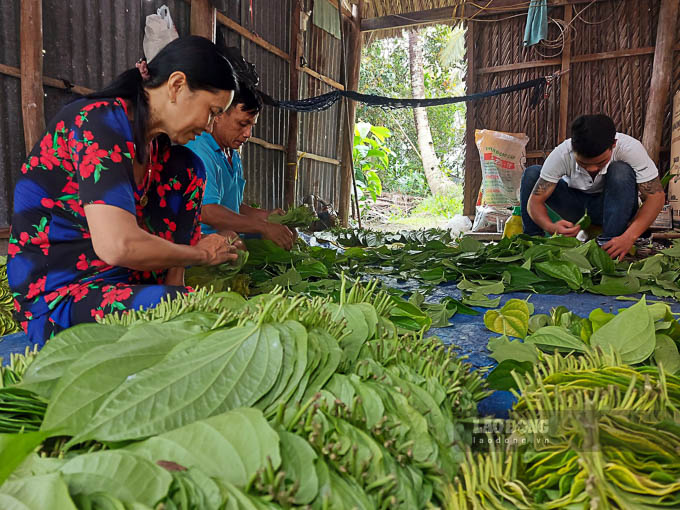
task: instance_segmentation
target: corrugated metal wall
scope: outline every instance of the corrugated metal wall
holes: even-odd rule
[[[24,140],[21,105],[20,79],[0,73],[0,228],[8,226],[11,213],[12,195],[16,178],[19,172],[20,166],[24,157]],[[4,2],[0,11],[0,63],[9,66],[18,68],[20,64],[20,51],[19,34],[20,12],[19,8],[20,0],[13,0],[8,2]]]
[[[659,6],[660,2],[647,0],[607,0],[593,3],[566,6],[575,14],[587,7],[573,22],[572,56],[569,65],[569,89],[567,127],[579,114],[604,113],[613,117],[618,130],[641,140],[651,79]],[[551,49],[541,46],[525,49],[522,45],[526,16],[511,17],[506,14],[488,17],[475,24],[475,92],[488,90],[551,74],[561,68],[561,48]],[[471,128],[507,131],[524,131],[529,137],[527,165],[544,161],[539,155],[545,148],[549,151],[563,140],[558,137],[560,86],[559,80],[551,92],[550,98],[535,109],[529,107],[530,90],[481,101],[467,107],[475,121]],[[661,143],[660,172],[665,172],[669,165],[671,99],[669,98]],[[520,69],[497,70],[497,66],[546,61],[553,64]],[[680,85],[680,51],[674,53],[673,91]],[[476,167],[466,185],[475,191],[482,180],[477,158]],[[606,58],[596,54],[630,49],[634,55]],[[549,10],[549,16],[563,20],[565,7],[554,7]],[[559,36],[557,25],[549,23],[549,40]],[[475,146],[467,146],[468,151],[476,152]]]
[[[44,75],[93,89],[100,88],[122,71],[133,66],[143,53],[142,42],[145,18],[163,4],[168,5],[179,34],[190,34],[190,3],[182,0],[43,0]],[[15,179],[24,157],[24,148],[19,79],[0,73],[0,228],[7,226],[11,215],[11,199]],[[220,12],[286,53],[290,52],[290,19],[293,0],[260,0],[252,3],[248,0],[214,0],[213,4]],[[244,170],[247,181],[245,201],[269,208],[283,206],[285,152],[249,143],[243,149]],[[290,68],[287,61],[225,27],[217,24],[228,44],[240,47],[245,58],[255,64],[261,77],[261,90],[278,99],[289,99]],[[300,114],[299,151],[339,159],[339,105],[326,112]],[[308,31],[304,35],[304,56],[310,68],[340,82],[340,41],[312,24],[310,19]],[[312,193],[339,205],[339,166],[303,158],[298,172],[297,201]],[[0,64],[20,68],[19,42],[20,0],[4,0],[0,9]],[[288,135],[288,112],[265,106],[253,136],[285,148]],[[45,113],[47,120],[74,96],[62,89],[45,86]],[[316,79],[300,73],[300,98],[327,92],[332,89]]]

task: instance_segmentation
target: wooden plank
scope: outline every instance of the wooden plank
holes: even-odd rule
[[[624,49],[606,52],[591,54],[574,56],[570,59],[572,63],[578,63],[596,61],[617,58],[639,56],[654,53],[655,49],[654,47],[641,47],[643,48]],[[680,45],[673,49],[680,49]]]
[[[361,32],[367,32],[410,27],[427,24],[451,22],[460,18],[460,12],[454,7],[442,7],[425,10],[414,11],[371,18],[361,20]],[[467,2],[464,7],[463,17],[468,19],[498,14],[509,14],[526,11],[528,5],[527,0],[488,0],[478,0],[474,2]],[[549,0],[548,6],[572,5],[590,2],[592,0]],[[454,14],[459,15],[454,19]]]
[[[289,54],[283,51],[274,45],[268,42],[258,35],[246,29],[237,23],[218,11],[216,14],[217,22],[236,32],[245,38],[260,46],[273,54],[278,56],[286,61],[290,61],[290,57]]]
[[[296,161],[300,157],[338,166],[342,163],[339,160],[311,153],[296,151]],[[287,148],[282,145],[271,143],[256,137],[250,137],[248,141],[270,150],[275,150],[283,152],[287,152]]]
[[[216,30],[216,10],[213,6],[211,0],[191,0],[190,25],[190,31],[192,35],[198,35],[215,42]]]
[[[0,228],[0,239],[9,239],[10,232],[10,228],[8,227],[2,227],[4,228]]]
[[[304,158],[313,160],[329,164],[336,166],[340,166],[342,164],[339,160],[315,154],[302,152],[298,151],[298,156]]]
[[[537,61],[533,61],[503,65],[480,68],[476,71],[476,75],[490,74],[509,71],[515,71],[525,69],[532,69],[538,67],[556,66],[561,64],[561,59],[555,58],[553,59],[549,59]]]
[[[664,116],[668,106],[668,100],[672,71],[672,50],[675,39],[677,25],[678,11],[680,0],[662,0],[659,15],[651,82],[647,105],[642,143],[653,161],[658,162]]]
[[[351,203],[351,189],[354,173],[352,154],[353,149],[354,129],[357,103],[353,100],[345,99],[346,110],[343,141],[341,171],[341,182],[339,211],[339,218],[342,225],[347,227]],[[361,55],[363,38],[360,29],[361,21],[361,11],[363,0],[359,0],[358,4],[353,5],[353,16],[354,22],[347,37],[347,50],[346,65],[347,73],[345,77],[347,88],[351,90],[358,90]],[[361,227],[360,213],[356,213]]]
[[[247,141],[261,146],[267,149],[274,150],[282,151],[286,151],[286,149],[283,145],[275,144],[271,143],[259,138],[255,137],[250,137]]]
[[[45,131],[43,79],[43,56],[42,49],[43,45],[42,0],[22,0],[20,15],[20,45],[21,49],[20,62],[21,94],[23,125],[26,153],[29,153]]]
[[[560,82],[560,96],[557,145],[566,139],[568,114],[570,85],[570,79],[571,73],[568,72],[570,67],[573,43],[572,38],[572,31],[567,30],[565,36],[562,56]],[[564,13],[563,20],[568,25],[572,22],[573,9],[571,5],[564,6]]]
[[[476,125],[476,102],[470,102],[466,108],[466,146],[463,193],[463,215],[474,215],[477,196],[481,182],[481,171],[474,133]],[[466,52],[468,65],[466,79],[466,94],[477,92],[476,78],[477,74],[475,66],[476,62],[475,42],[476,22],[468,22],[466,36]]]
[[[284,173],[284,197],[285,207],[289,208],[295,205],[296,191],[296,184],[298,173],[298,163],[297,152],[299,132],[299,117],[298,112],[289,111],[288,134],[286,153],[286,165]],[[293,6],[291,18],[290,39],[290,52],[291,58],[289,68],[289,92],[290,100],[294,101],[299,99],[299,77],[298,66],[302,36],[300,29],[301,0],[293,0]]]
[[[303,72],[325,83],[330,86],[339,90],[345,90],[345,87],[340,83],[311,69],[308,67],[298,67],[298,70]]]
[[[0,64],[0,74],[3,74],[21,79],[21,69],[14,67]],[[65,83],[61,80],[45,76],[43,76],[43,84],[49,86],[56,88],[64,89],[68,88]],[[93,90],[86,87],[75,85],[69,87],[73,92],[84,95],[93,92]]]

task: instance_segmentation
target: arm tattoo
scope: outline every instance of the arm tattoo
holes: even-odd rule
[[[535,185],[533,189],[532,194],[538,196],[544,195],[548,195],[552,192],[556,185],[556,184],[545,180],[539,177],[539,178]]]
[[[642,183],[638,184],[638,188],[643,200],[647,198],[650,195],[664,192],[659,178],[657,176],[655,179]]]

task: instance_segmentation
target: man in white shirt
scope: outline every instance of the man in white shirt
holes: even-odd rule
[[[653,223],[665,203],[665,195],[659,177],[658,170],[639,141],[625,134],[617,133],[612,119],[605,115],[584,115],[576,119],[571,126],[572,138],[563,142],[549,155],[544,164],[528,167],[523,174],[520,191],[524,232],[530,235],[543,235],[543,231],[575,237],[581,229],[575,224],[587,211],[594,225],[602,225],[602,234],[596,239],[612,259],[620,259],[627,254],[639,236]],[[563,219],[553,223],[548,214],[546,204]],[[638,191],[643,205],[638,209]]]

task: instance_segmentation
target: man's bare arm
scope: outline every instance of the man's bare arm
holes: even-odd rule
[[[638,184],[638,190],[642,199],[643,203],[626,231],[634,240],[644,233],[654,221],[663,207],[666,197],[662,185],[658,176],[653,180]]]

